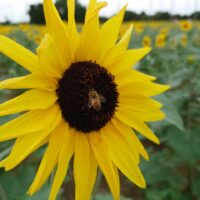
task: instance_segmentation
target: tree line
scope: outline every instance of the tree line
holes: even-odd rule
[[[190,15],[182,15],[176,14],[178,15],[172,15],[168,12],[158,12],[152,15],[149,15],[144,12],[143,12],[139,14],[132,11],[126,11],[124,21],[141,20],[161,20],[180,19],[200,19],[200,11],[198,12],[196,12]],[[43,10],[43,6],[42,4],[38,4],[36,5],[31,5],[28,13],[30,17],[30,23],[40,24],[44,24],[45,22]],[[76,17],[75,15],[76,21],[81,23],[84,22],[85,12],[86,14],[86,8],[83,6],[76,0]],[[56,6],[63,20],[67,20],[67,17],[66,0],[57,0],[56,2]],[[101,17],[100,19],[101,21],[105,21],[108,19],[105,17]]]

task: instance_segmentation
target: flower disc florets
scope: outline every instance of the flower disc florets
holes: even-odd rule
[[[59,82],[59,86],[57,90],[58,102],[62,111],[63,118],[68,122],[70,126],[75,128],[80,131],[87,133],[101,129],[105,125],[111,120],[117,106],[118,100],[117,84],[114,81],[114,76],[108,72],[105,68],[95,63],[89,62],[78,62],[72,64],[69,69],[66,70],[62,78]]]

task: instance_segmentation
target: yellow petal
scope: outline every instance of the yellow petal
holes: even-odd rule
[[[48,177],[49,177],[56,165],[58,161],[58,156],[60,152],[61,148],[63,144],[66,139],[66,136],[68,133],[69,128],[67,124],[63,120],[55,129],[51,134],[48,147],[44,155],[40,165],[36,176],[28,192],[29,195],[31,195],[38,191],[46,181]]]
[[[134,65],[138,63],[145,55],[149,53],[151,49],[147,47],[139,49],[135,49],[127,50],[124,54],[120,59],[120,60],[115,63],[111,63],[113,64],[107,66],[114,75],[116,75],[128,70],[132,69]]]
[[[118,129],[118,131],[117,133],[123,137],[130,149],[132,149],[133,152],[136,147],[137,149],[137,151],[142,155],[144,159],[149,160],[149,157],[147,152],[142,144],[136,135],[132,128],[123,123],[115,117],[114,117],[112,121],[113,125]]]
[[[69,132],[65,135],[67,136],[61,149],[60,156],[59,154],[58,166],[53,183],[49,198],[49,200],[55,200],[58,192],[66,175],[69,163],[74,153],[75,147],[75,134],[74,130],[69,130]]]
[[[117,45],[112,48],[108,53],[105,58],[101,61],[99,62],[103,65],[102,66],[108,67],[106,66],[110,66],[113,64],[111,63],[116,63],[120,58],[121,55],[127,50],[130,40],[133,28],[133,25],[130,25],[130,27],[121,39],[117,44]]]
[[[0,52],[4,54],[16,62],[29,71],[33,72],[37,70],[38,66],[38,59],[36,55],[28,50],[22,46],[18,44],[12,40],[4,36],[0,35]]]
[[[90,200],[92,191],[93,191],[94,185],[96,180],[97,172],[97,162],[94,155],[92,150],[90,146],[90,164],[89,168],[90,166],[89,170],[90,172],[88,178],[89,180],[88,185],[85,192],[85,197],[82,199],[89,200]]]
[[[64,70],[62,69],[67,66],[64,66],[62,68],[62,62],[59,58],[59,52],[56,51],[56,45],[51,36],[49,35],[51,34],[46,34],[40,45],[37,49],[37,51],[39,62],[39,68],[43,73],[56,78],[61,78]]]
[[[136,109],[140,109],[144,110],[147,109],[152,111],[154,110],[161,109],[163,105],[159,102],[155,100],[148,97],[146,97],[140,94],[129,93],[122,91],[124,92],[120,93],[119,98],[119,104],[121,103],[125,103],[131,105],[136,105],[134,106],[138,108]]]
[[[141,174],[138,164],[128,148],[127,149],[127,144],[118,136],[113,132],[117,131],[114,126],[107,126],[101,131],[101,135],[103,139],[106,143],[109,148],[109,151],[112,159],[115,164],[131,181],[137,185],[142,188],[146,188],[146,184],[142,174]]]
[[[34,133],[24,136],[18,138],[15,143],[12,150],[10,155],[8,156],[6,161],[5,166],[6,171],[13,169],[15,167],[21,162],[28,156],[33,152],[42,146],[46,143],[47,143],[47,134],[44,132],[37,132],[39,133]]]
[[[160,110],[156,109],[157,110],[152,110],[151,106],[150,109],[148,107],[145,109],[140,108],[137,104],[120,103],[120,110],[123,110],[124,113],[128,112],[129,113],[133,115],[133,116],[138,118],[142,121],[148,122],[152,122],[156,121],[163,120],[165,117],[164,113]]]
[[[96,49],[96,53],[97,63],[100,63],[101,65],[101,61],[104,60],[104,59],[108,53],[116,43],[119,36],[119,33],[120,29],[124,16],[126,8],[126,6],[124,6],[119,13],[110,19],[102,25],[100,32],[100,39],[98,49]]]
[[[72,53],[74,57],[75,55],[75,54],[78,44],[79,40],[79,36],[76,25],[75,18],[75,0],[69,0],[71,1],[67,1],[68,11],[68,29],[70,41],[72,45],[71,46]]]
[[[133,128],[140,133],[145,137],[154,142],[158,144],[160,143],[159,140],[151,130],[146,124],[136,117],[131,114],[133,113],[127,112],[129,111],[123,112],[123,110],[122,110],[117,109],[119,110],[115,113],[117,118],[129,126]]]
[[[0,168],[3,168],[5,166],[7,159],[6,157],[5,159],[1,160],[0,163]]]
[[[56,90],[57,88],[57,84],[58,84],[56,80],[49,78],[46,76],[39,74],[31,74],[21,77],[13,78],[0,82],[0,89],[32,89],[30,88],[37,89],[52,90]]]
[[[57,46],[57,52],[59,52],[63,64],[61,65],[66,69],[71,64],[72,60],[71,50],[70,45],[70,40],[69,36],[67,32],[67,28],[65,27],[63,22],[60,17],[58,11],[57,11],[55,6],[52,1],[53,0],[44,0],[44,10],[47,27],[49,34],[51,35]]]
[[[99,38],[98,40],[99,34],[99,16],[98,14],[100,9],[106,5],[106,3],[105,2],[97,3],[96,2],[92,0],[90,3],[88,10],[87,10],[85,23],[82,30],[80,37],[80,41],[77,50],[76,57],[76,61],[91,61],[89,60],[95,61],[96,57],[94,57],[95,52],[98,45]]]
[[[128,127],[130,130],[131,128],[127,126],[122,132],[121,128],[122,130],[121,126],[122,127],[121,123],[117,124],[116,125],[116,120],[113,119],[117,119],[115,118],[117,117],[113,118],[110,124],[107,124],[108,128],[115,130],[114,132],[113,130],[113,134],[117,135],[118,140],[122,140],[121,141],[125,146],[126,144],[126,147],[129,152],[129,155],[131,152],[132,158],[134,158],[136,164],[138,164],[140,162],[139,153],[135,140],[128,140],[131,138],[127,138],[128,134],[127,131]]]
[[[28,135],[22,136],[17,139],[13,148],[10,155],[8,156],[8,160],[6,161],[5,166],[6,170],[8,170],[12,169],[18,165],[21,162],[29,155],[37,149],[48,141],[49,135],[55,128],[60,122],[61,120],[60,114],[58,118],[58,116],[54,116],[54,121],[51,121],[51,122],[46,129],[40,132],[33,133]],[[55,113],[54,113],[55,115],[57,114]]]
[[[130,94],[138,94],[149,97],[150,96],[154,96],[162,93],[166,91],[171,87],[167,85],[156,84],[158,83],[153,83],[149,81],[144,81],[140,80],[142,81],[135,81],[127,82],[118,86],[119,92]]]
[[[59,107],[56,105],[46,110],[43,110],[31,111],[15,119],[8,122],[0,127],[0,141],[4,141],[18,137],[28,134],[36,132],[39,132],[43,130],[48,129],[54,126],[57,122],[61,120],[61,113]]]
[[[32,90],[30,90],[17,97],[2,104],[0,104],[0,116],[12,114],[24,111],[40,109],[45,109],[49,107],[55,103],[57,99],[55,92],[50,92],[42,90],[38,90],[34,89]]]
[[[151,81],[156,80],[156,78],[152,76],[148,75],[145,74],[138,71],[134,69],[130,69],[128,70],[123,72],[119,74],[115,75],[115,80],[118,85],[125,84],[123,83],[130,82],[136,80],[147,81]]]
[[[78,200],[83,200],[81,199],[88,200],[84,198],[84,197],[86,193],[89,182],[89,180],[88,178],[90,174],[90,149],[88,141],[86,136],[82,133],[77,133],[76,140],[75,150],[74,163],[74,171],[75,189],[75,199]]]
[[[68,23],[69,29],[74,28],[72,27],[76,26],[75,17],[75,0],[69,0],[71,1],[67,1],[68,11]]]
[[[92,133],[89,135],[90,139],[90,143],[95,156],[99,166],[103,173],[107,181],[113,196],[114,200],[119,200],[119,180],[117,180],[116,173],[114,170],[113,164],[111,160],[110,156],[107,151],[107,147],[108,148],[104,142],[101,137],[98,133]]]
[[[88,8],[86,12],[85,20],[85,24],[89,23],[90,21],[96,19],[94,20],[99,21],[98,16],[99,18],[99,13],[100,9],[101,9],[107,5],[107,3],[105,2],[98,2],[95,0],[90,0]]]

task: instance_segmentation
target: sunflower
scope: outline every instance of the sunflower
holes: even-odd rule
[[[157,35],[156,38],[155,44],[157,48],[164,48],[166,45],[166,35],[165,34],[161,34],[161,33]]]
[[[185,32],[190,31],[192,28],[192,23],[188,20],[184,20],[186,21],[181,21],[180,24],[180,29]]]
[[[188,42],[188,38],[186,34],[182,34],[181,37],[181,45],[182,47],[186,47]]]
[[[120,190],[118,169],[134,183],[141,188],[146,188],[145,181],[139,167],[140,155],[149,160],[148,155],[134,130],[139,132],[148,139],[159,144],[159,140],[145,123],[163,119],[164,115],[161,110],[161,104],[149,97],[162,93],[170,87],[153,83],[156,78],[140,73],[131,67],[149,52],[149,48],[127,50],[132,31],[132,24],[122,38],[118,42],[118,37],[126,6],[121,9],[119,13],[103,24],[100,29],[99,22],[99,10],[106,6],[105,2],[98,3],[94,0],[90,1],[81,33],[77,32],[74,16],[75,10],[75,0],[68,1],[68,23],[67,28],[63,23],[52,1],[44,0],[44,10],[48,32],[42,41],[35,54],[6,37],[0,35],[0,51],[15,61],[30,72],[27,76],[13,78],[0,82],[0,89],[29,89],[19,96],[0,105],[0,116],[23,112],[20,116],[8,122],[0,127],[0,141],[6,141],[12,139],[17,139],[9,155],[0,162],[0,166],[8,170],[13,169],[29,155],[43,145],[48,144],[37,173],[27,194],[32,195],[40,189],[55,168],[56,170],[50,194],[49,200],[54,200],[65,178],[70,160],[73,160],[73,166],[75,185],[75,192],[76,200],[89,200],[95,182],[98,166],[103,173],[115,200],[119,199]]]
[[[142,44],[144,47],[150,47],[151,45],[151,37],[147,35],[143,37]]]

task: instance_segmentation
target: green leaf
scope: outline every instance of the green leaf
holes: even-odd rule
[[[184,131],[184,128],[183,121],[177,109],[173,103],[165,96],[163,95],[161,95],[155,98],[155,99],[159,101],[164,105],[163,110],[163,111],[166,115],[166,119],[165,120],[171,124],[175,125],[177,128],[183,131]]]
[[[191,130],[186,133],[181,132],[181,131],[174,127],[167,129],[167,135],[166,133],[165,139],[167,142],[169,146],[171,146],[178,156],[179,156],[186,161],[194,163],[195,162],[199,161],[200,155],[199,146],[200,148],[200,136],[199,131],[200,133],[200,128],[198,127],[193,127],[193,130]]]
[[[31,197],[28,197],[24,200],[47,200],[49,196],[50,192],[50,190],[48,187],[47,189],[40,191],[35,195]]]

